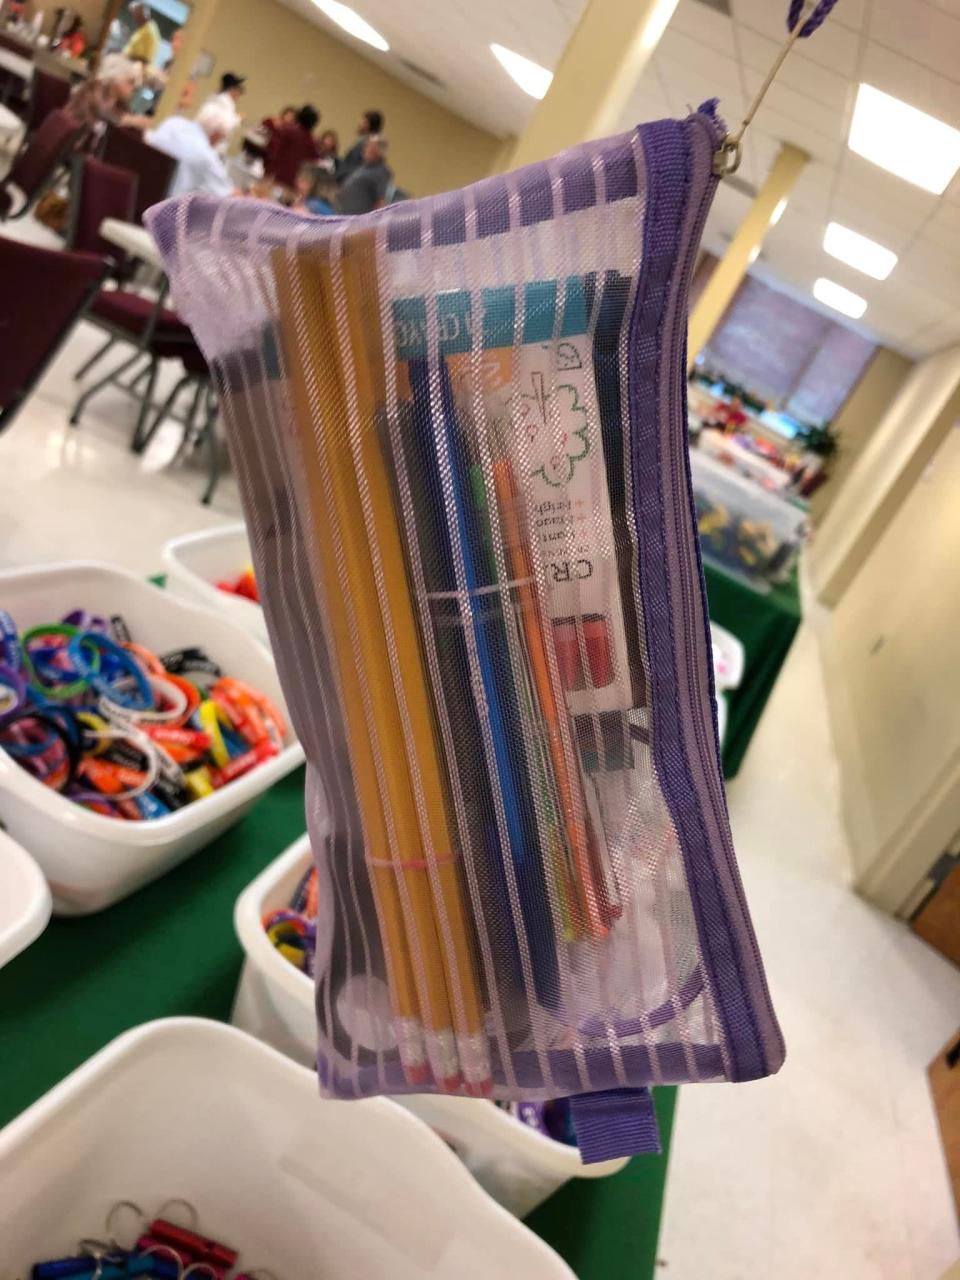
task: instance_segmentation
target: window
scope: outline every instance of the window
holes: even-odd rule
[[[801,420],[818,425],[835,418],[876,348],[868,339],[749,275],[744,280],[702,354],[708,366]]]

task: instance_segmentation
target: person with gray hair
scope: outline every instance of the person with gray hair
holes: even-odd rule
[[[126,110],[142,79],[143,68],[139,63],[118,52],[105,56],[95,77],[82,81],[75,87],[67,104],[67,109],[77,122],[85,125],[95,132],[101,129],[106,121],[123,126],[144,129],[148,127],[150,122],[147,117],[132,115]]]
[[[220,196],[230,195],[235,190],[223,160],[216,149],[228,135],[231,127],[231,117],[221,104],[209,100],[200,110],[194,120],[179,116],[169,117],[145,135],[145,141],[177,159],[178,165],[169,193],[174,196],[192,192],[204,192]]]
[[[361,165],[348,176],[340,188],[338,199],[339,212],[346,214],[364,214],[383,206],[393,183],[393,174],[386,162],[385,155],[387,148],[386,139],[371,134],[367,139],[363,149]]]

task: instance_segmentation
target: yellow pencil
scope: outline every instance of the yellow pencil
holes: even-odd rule
[[[300,452],[325,587],[329,606],[327,611],[339,681],[353,777],[362,821],[367,856],[379,922],[401,1060],[407,1081],[422,1085],[430,1079],[430,1069],[425,1056],[419,998],[387,828],[380,795],[373,744],[367,727],[362,690],[346,610],[336,599],[336,592],[351,589],[355,556],[345,564],[347,582],[342,584],[336,553],[335,511],[327,502],[324,490],[325,455],[317,450],[310,430],[316,405],[300,369],[300,353],[295,344],[296,291],[290,265],[280,249],[273,258],[281,314],[288,380],[303,447]],[[311,300],[306,307],[311,335],[317,323]]]
[[[356,634],[345,637],[338,665],[361,671],[369,716],[364,718],[382,816],[392,845],[381,858],[373,847],[367,854],[378,885],[385,863],[403,912],[404,937],[391,940],[408,954],[399,956],[393,968],[405,971],[408,959],[418,979],[419,1005],[433,1075],[441,1089],[457,1089],[462,1082],[459,1049],[468,1050],[470,1087],[482,1092],[489,1080],[482,1016],[465,922],[456,912],[460,899],[435,748],[432,761],[424,742],[433,745],[432,725],[389,485],[375,431],[376,404],[360,337],[351,326],[353,404],[348,406],[346,374],[338,352],[336,301],[327,253],[315,247],[294,265],[307,306],[309,353],[318,390],[315,418],[319,428],[305,450],[317,447],[331,509],[326,517],[337,527],[345,582],[357,619]],[[406,753],[404,728],[396,698],[377,583],[355,466],[362,466],[374,517],[372,534],[389,587],[384,604],[392,626],[425,808],[429,814],[428,833],[421,833]],[[448,916],[438,922],[423,837],[430,837],[430,854]],[[359,457],[353,455],[348,423],[351,407],[360,430]],[[394,896],[388,891],[380,896],[384,916],[395,922]],[[357,707],[345,706],[346,717],[356,719]],[[416,672],[420,677],[422,700],[416,694]],[[373,810],[370,796],[363,803]]]
[[[399,676],[410,727],[409,757],[417,773],[427,827],[421,832],[427,855],[432,861],[437,890],[433,903],[464,1080],[469,1093],[486,1093],[491,1087],[488,1045],[470,930],[456,860],[460,856],[448,819],[448,801],[437,744],[436,731],[391,488],[376,425],[378,412],[385,403],[383,341],[380,322],[373,232],[367,231],[345,237],[340,261],[348,319],[359,428],[357,465],[361,467],[368,487],[369,506],[383,573],[382,586],[393,634]]]

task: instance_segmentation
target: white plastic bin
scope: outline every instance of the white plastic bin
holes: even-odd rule
[[[263,610],[260,605],[244,597],[220,590],[216,585],[217,581],[235,579],[251,564],[251,555],[245,525],[241,522],[222,527],[181,536],[166,543],[162,553],[168,588],[181,598],[204,605],[228,616],[267,644],[268,638]]]
[[[796,560],[807,529],[806,505],[769,492],[709,456],[698,448],[690,453],[693,491],[697,510],[701,547],[705,559],[712,561],[761,590],[768,590],[771,583],[785,580]]]
[[[159,819],[131,823],[102,816],[76,804],[34,779],[0,748],[0,817],[12,836],[31,852],[49,881],[56,914],[86,914],[108,906],[156,878],[217,837],[244,814],[263,791],[303,762],[302,748],[291,738],[279,754],[213,794]],[[194,607],[122,569],[88,561],[0,573],[0,605],[9,611],[21,630],[58,619],[78,606],[103,615],[123,614],[134,638],[158,653],[193,643],[204,647],[228,674],[245,680],[285,707],[270,651],[233,622],[208,610]]]
[[[203,1231],[240,1251],[243,1269],[268,1268],[280,1279],[417,1280],[428,1277],[462,1280],[572,1280],[572,1273],[551,1249],[486,1196],[427,1127],[387,1099],[335,1103],[319,1098],[314,1074],[243,1033],[222,1024],[185,1018],[152,1022],[120,1036],[0,1132],[0,1234],[4,1275],[23,1276],[34,1261],[72,1254],[80,1237],[102,1235],[107,1213],[119,1200],[131,1200],[150,1214],[172,1197],[184,1198],[195,1207]],[[115,1220],[119,1233],[130,1215]]]
[[[729,631],[711,621],[710,628],[712,646],[715,683],[718,690],[730,690],[739,687],[743,677],[745,662],[745,651],[741,641]]]
[[[18,843],[0,830],[0,967],[6,964],[38,937],[48,923],[51,912],[51,894],[46,881],[36,862]]]
[[[619,1171],[627,1162],[622,1159],[584,1166],[576,1149],[539,1134],[488,1101],[423,1094],[406,1096],[397,1099],[440,1133],[482,1185],[501,1204],[522,1218],[572,1177],[600,1178]],[[271,910],[287,906],[310,861],[309,838],[305,835],[295,842],[249,884],[237,900],[234,917],[236,931],[246,955],[232,1015],[232,1022],[305,1064],[314,1064],[316,1030],[313,981],[280,956],[263,931],[262,918]]]

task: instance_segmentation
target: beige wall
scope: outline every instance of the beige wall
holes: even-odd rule
[[[960,347],[950,349],[916,364],[860,455],[819,530],[808,557],[811,585],[816,595],[827,605],[835,605],[849,588],[877,542],[887,528],[960,411]]]
[[[815,493],[811,501],[811,514],[815,524],[820,524],[837,497],[872,435],[890,407],[912,367],[912,362],[894,351],[881,347],[876,352],[834,421],[833,428],[839,439],[840,451],[831,467],[830,481]]]
[[[888,909],[897,910],[960,826],[960,511],[960,429],[950,430],[830,617],[823,636],[828,695],[840,762],[845,817],[859,886]]]
[[[245,117],[253,123],[287,105],[311,102],[321,110],[323,125],[337,130],[344,150],[354,141],[357,120],[364,109],[379,108],[385,113],[391,165],[399,185],[418,195],[454,188],[487,175],[501,145],[498,139],[459,118],[390,75],[315,24],[273,0],[221,0],[203,46],[216,58],[213,77],[199,83],[196,101],[200,104],[226,70],[249,76],[247,90],[240,107]]]

